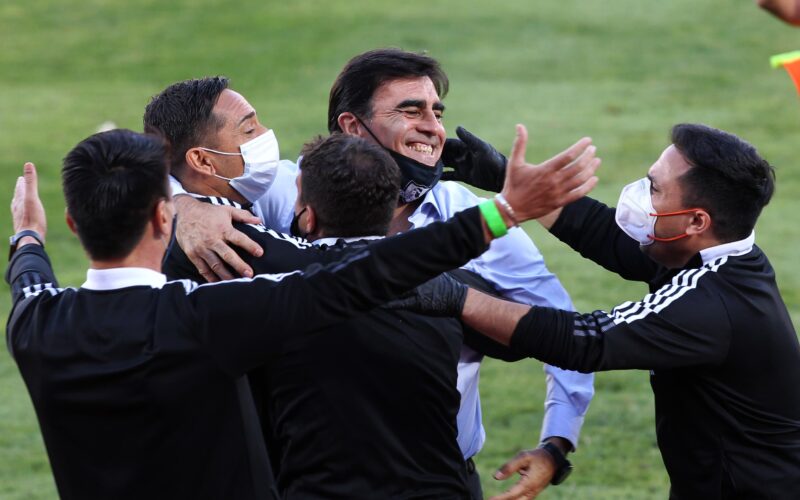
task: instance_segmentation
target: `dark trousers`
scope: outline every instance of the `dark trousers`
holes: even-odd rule
[[[472,458],[466,459],[467,475],[467,485],[473,499],[474,500],[483,500],[483,495],[478,471]]]

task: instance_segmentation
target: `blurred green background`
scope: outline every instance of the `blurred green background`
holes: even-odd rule
[[[7,206],[23,162],[34,161],[40,169],[40,187],[51,222],[46,244],[63,285],[80,286],[87,263],[76,241],[64,225],[59,173],[61,159],[72,146],[106,121],[140,131],[143,108],[151,96],[176,80],[224,73],[258,110],[262,123],[276,130],[284,158],[294,158],[303,142],[325,130],[328,91],[336,74],[351,56],[371,48],[389,46],[426,52],[440,60],[452,80],[445,121],[450,134],[460,124],[508,152],[516,123],[526,123],[531,136],[527,158],[535,162],[556,153],[584,134],[592,136],[604,161],[594,196],[613,205],[623,184],[641,177],[667,144],[669,127],[676,122],[702,122],[731,131],[754,143],[777,168],[778,190],[757,226],[757,242],[771,256],[785,300],[796,322],[800,309],[800,273],[797,263],[800,175],[794,152],[800,116],[795,90],[785,73],[768,68],[769,55],[800,48],[800,32],[780,23],[748,1],[697,0],[586,0],[477,2],[408,0],[394,4],[363,1],[193,1],[14,0],[0,4],[0,169],[3,205]],[[596,392],[574,460],[576,471],[566,484],[546,490],[542,498],[650,499],[667,497],[668,481],[655,442],[652,399],[646,371],[597,374]],[[541,364],[532,360],[512,364],[484,362],[481,388],[488,441],[477,460],[488,496],[508,487],[489,478],[492,471],[519,450],[536,445],[542,416],[544,381]],[[56,494],[34,412],[13,360],[4,350],[0,355],[0,499],[54,498]],[[526,226],[581,310],[605,309],[643,295],[643,286],[624,282],[583,260],[533,224]],[[0,234],[12,234],[10,216],[0,218]],[[4,316],[10,306],[7,298],[0,305]]]

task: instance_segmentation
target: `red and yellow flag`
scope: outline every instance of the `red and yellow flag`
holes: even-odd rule
[[[799,94],[800,94],[800,50],[791,52],[775,55],[770,58],[770,63],[774,69],[775,68],[784,67],[789,75],[792,79]]]

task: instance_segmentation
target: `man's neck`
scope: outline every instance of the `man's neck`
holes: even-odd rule
[[[90,259],[90,268],[99,270],[106,269],[129,267],[144,268],[150,269],[160,273],[162,270],[162,263],[165,250],[165,246],[163,242],[159,240],[140,242],[127,256],[117,259]]]
[[[246,205],[250,202],[229,185],[227,181],[213,177],[206,176],[199,178],[196,176],[186,175],[181,180],[182,186],[187,192],[201,196],[226,198],[242,205]]]
[[[424,196],[412,202],[398,205],[394,211],[393,217],[389,227],[388,235],[393,235],[407,231],[411,228],[411,224],[409,218],[421,204],[424,198]]]

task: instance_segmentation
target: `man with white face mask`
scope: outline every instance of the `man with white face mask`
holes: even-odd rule
[[[144,131],[160,134],[170,143],[170,162],[171,184],[175,196],[175,204],[180,214],[213,204],[223,206],[233,221],[256,225],[261,233],[265,232],[260,222],[258,207],[253,207],[255,214],[244,209],[263,196],[271,186],[279,169],[296,169],[295,165],[288,161],[280,161],[279,146],[273,130],[268,129],[261,124],[254,109],[242,95],[228,88],[228,79],[223,77],[211,77],[174,83],[153,98],[146,108],[144,118]],[[263,255],[263,246],[271,246],[258,239],[261,245],[237,231],[232,230],[223,234],[224,238],[235,244],[237,249],[258,256]],[[198,265],[199,271],[192,268],[181,274],[202,282],[214,274],[230,274],[227,269]],[[196,233],[194,226],[206,224],[205,218],[191,217],[189,213],[185,213],[186,217],[179,218],[178,232],[190,235]],[[213,246],[207,252],[233,253],[228,247],[220,248]],[[274,233],[268,233],[262,238],[284,242]],[[256,272],[271,272],[266,268],[258,268]],[[194,203],[194,199],[206,203]]]
[[[588,372],[617,369],[649,369],[656,403],[656,428],[659,446],[671,481],[670,499],[768,498],[772,499],[797,498],[800,483],[800,345],[775,281],[775,273],[763,252],[755,245],[754,224],[774,192],[774,170],[749,144],[728,133],[700,125],[681,124],[672,129],[672,142],[643,179],[624,187],[616,211],[587,197],[539,219],[552,233],[583,255],[626,279],[646,282],[652,292],[639,301],[623,303],[609,312],[597,311],[587,314],[501,302],[470,290],[461,317],[468,325],[511,347],[513,351],[565,368]],[[516,470],[525,471],[534,464],[534,452],[524,452],[502,467],[496,476],[502,478]]]

